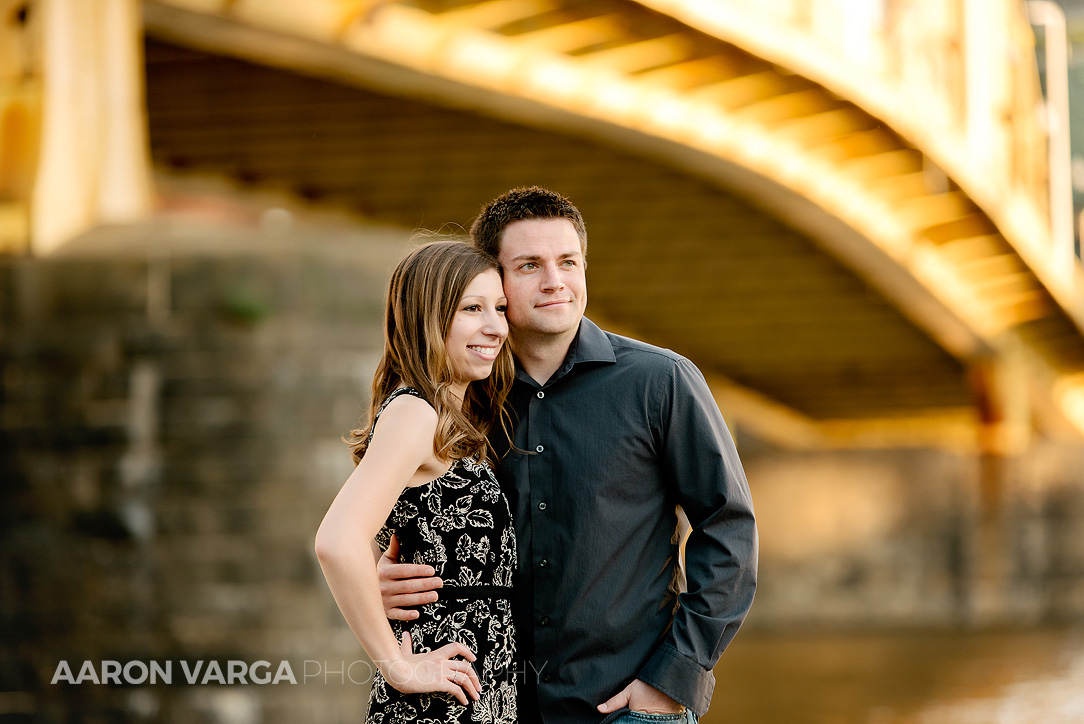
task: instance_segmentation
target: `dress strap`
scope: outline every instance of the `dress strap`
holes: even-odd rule
[[[376,424],[381,414],[388,405],[395,399],[405,394],[408,394],[424,400],[424,398],[418,390],[412,387],[402,387],[395,390],[386,397],[374,417],[368,433],[366,444],[370,443],[375,429]]]

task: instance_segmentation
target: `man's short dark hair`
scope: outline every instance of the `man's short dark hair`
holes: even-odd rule
[[[516,221],[530,219],[566,219],[573,225],[580,240],[581,251],[586,259],[587,237],[583,218],[578,209],[564,195],[538,186],[516,188],[506,192],[484,206],[470,228],[470,237],[477,248],[495,258],[499,255],[501,237],[507,226]]]

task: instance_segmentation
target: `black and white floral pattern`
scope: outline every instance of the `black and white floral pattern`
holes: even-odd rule
[[[428,652],[451,642],[463,643],[478,656],[474,665],[482,684],[481,698],[466,708],[445,694],[403,694],[392,687],[377,673],[371,694],[367,724],[398,724],[406,722],[421,724],[511,724],[516,722],[515,637],[510,600],[502,595],[479,595],[476,586],[510,588],[516,566],[516,542],[508,505],[488,464],[470,458],[457,460],[445,474],[425,485],[404,489],[376,540],[385,549],[393,533],[400,539],[400,561],[431,565],[444,582],[437,602],[421,606],[419,619],[408,622],[390,622],[398,640],[409,630],[415,652]],[[387,398],[380,410],[401,394],[421,395],[411,388],[401,388]]]

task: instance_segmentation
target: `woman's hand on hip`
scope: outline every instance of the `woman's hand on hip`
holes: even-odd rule
[[[481,689],[480,681],[471,663],[477,658],[467,647],[459,643],[450,643],[432,652],[413,654],[410,633],[404,632],[399,656],[395,660],[378,662],[378,666],[387,683],[403,693],[445,692],[452,695],[464,706],[479,698]]]

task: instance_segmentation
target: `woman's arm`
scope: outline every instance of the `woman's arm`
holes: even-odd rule
[[[437,419],[436,412],[423,400],[403,395],[385,408],[364,457],[347,480],[327,512],[316,535],[316,552],[329,587],[347,623],[389,684],[404,692],[448,692],[466,706],[469,697],[477,700],[480,683],[470,662],[476,656],[462,644],[452,643],[427,654],[412,654],[409,635],[404,635],[402,644],[396,640],[383,610],[371,543],[404,489],[419,469],[433,457],[433,440]]]

